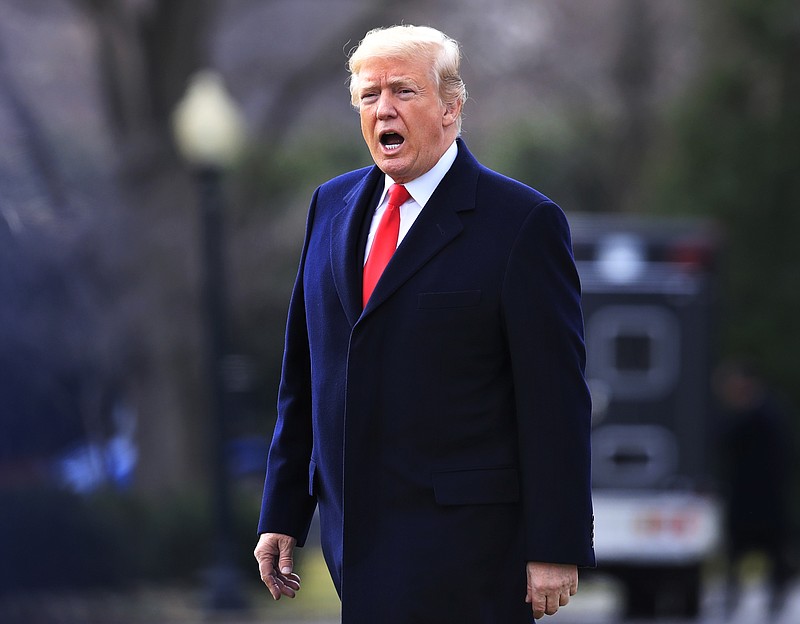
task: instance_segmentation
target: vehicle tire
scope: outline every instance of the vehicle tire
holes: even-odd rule
[[[628,619],[652,619],[658,617],[677,617],[694,618],[699,614],[701,597],[701,572],[699,564],[690,566],[652,567],[638,567],[617,571],[616,575],[622,582],[626,589],[625,614]]]

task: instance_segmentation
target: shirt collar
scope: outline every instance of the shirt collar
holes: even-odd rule
[[[455,140],[445,152],[434,167],[424,174],[404,185],[414,201],[422,207],[424,207],[456,159],[458,150]],[[395,182],[386,174],[385,179],[384,188],[379,205],[383,202],[389,187]]]

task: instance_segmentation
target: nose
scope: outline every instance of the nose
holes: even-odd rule
[[[396,115],[396,111],[393,102],[393,97],[391,93],[385,91],[380,94],[376,109],[376,114],[378,119],[383,119],[390,118]]]

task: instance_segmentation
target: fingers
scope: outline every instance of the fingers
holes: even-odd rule
[[[294,591],[298,591],[300,589],[301,579],[296,573],[292,573],[287,576],[281,575],[278,576],[281,578],[285,585],[292,588]]]
[[[274,600],[278,600],[284,595],[293,599],[300,588],[300,577],[293,572],[293,550],[296,543],[295,539],[289,536],[280,534],[265,533],[260,536],[259,541],[254,551],[254,555],[258,562],[260,577],[270,592]]]
[[[280,588],[275,577],[275,571],[272,557],[263,553],[260,553],[258,549],[254,553],[258,561],[260,577],[262,581],[268,588],[274,599],[278,599],[280,595]]]
[[[528,579],[526,602],[531,604],[534,619],[539,619],[546,615],[554,615],[559,608],[568,604],[571,596],[577,594],[577,567],[555,564],[528,563],[527,569]]]
[[[541,596],[536,599],[532,600],[532,608],[534,619],[539,619],[543,617],[547,609],[547,601],[546,596]]]
[[[259,568],[260,576],[262,581],[270,592],[274,600],[279,600],[283,593],[284,583],[280,580],[277,572],[275,571],[272,559],[266,559],[259,563]]]
[[[282,545],[278,562],[278,566],[282,574],[289,575],[293,573],[293,557],[292,546],[286,547]]]
[[[300,578],[297,574],[293,573],[286,575],[276,571],[267,572],[261,571],[261,578],[275,600],[279,600],[283,595],[293,599],[296,595],[296,592],[300,590],[301,584]]]
[[[282,573],[277,573],[271,578],[272,586],[268,585],[273,596],[277,600],[282,596],[286,596],[293,599],[296,595],[296,593],[300,588],[300,577],[293,573],[288,576],[284,576]],[[278,590],[277,596],[273,589],[277,588]]]
[[[567,605],[570,600],[569,595],[564,593],[557,595],[546,595],[533,603],[532,605],[533,615],[535,619],[539,619],[546,615],[550,616],[555,614],[559,608]],[[526,602],[530,602],[530,598],[526,598]]]

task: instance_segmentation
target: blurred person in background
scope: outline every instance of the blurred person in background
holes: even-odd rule
[[[459,74],[459,44],[431,27],[400,26],[370,31],[349,58],[351,98],[360,115],[362,134],[376,165],[339,176],[319,187],[312,198],[299,270],[290,304],[276,426],[268,458],[256,556],[262,578],[275,599],[295,595],[300,586],[293,562],[293,548],[304,543],[315,508],[319,508],[322,550],[341,600],[343,624],[525,623],[559,610],[578,589],[578,566],[594,566],[590,465],[590,399],[584,378],[585,358],[579,284],[566,220],[560,208],[541,193],[479,165],[459,135],[466,90]]]
[[[726,504],[727,551],[728,563],[726,595],[726,607],[731,613],[737,608],[740,591],[740,564],[747,555],[758,553],[765,557],[769,566],[770,607],[774,614],[781,610],[788,582],[792,577],[791,550],[790,490],[793,472],[792,462],[794,447],[793,433],[783,407],[769,391],[764,381],[751,364],[744,361],[731,361],[722,365],[715,374],[716,393],[725,412],[724,425],[720,441],[720,455]]]

